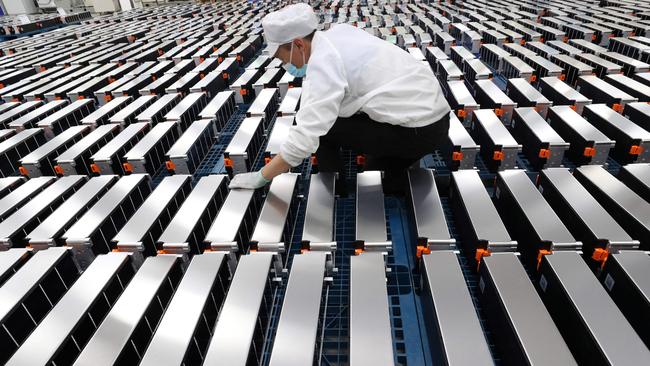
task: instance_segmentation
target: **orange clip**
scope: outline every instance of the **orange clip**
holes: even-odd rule
[[[591,38],[593,40],[591,41],[596,41],[597,37],[594,33]]]
[[[525,45],[526,41],[523,39],[521,39],[520,42],[521,45]]]
[[[242,59],[241,55],[237,55],[236,58],[237,61],[240,62],[242,61]]]
[[[15,102],[19,102],[21,101],[17,98],[12,98],[12,101]]]
[[[563,42],[566,43],[567,43],[569,39],[566,35],[564,38],[563,36]]]
[[[592,258],[596,261],[601,262],[601,268],[603,268],[608,258],[609,254],[609,253],[606,249],[600,248],[596,248],[592,254]]]
[[[247,95],[247,90],[245,89],[240,89],[240,95],[244,96]]]
[[[421,258],[422,255],[429,254],[431,253],[431,251],[428,247],[424,246],[417,246],[416,249],[416,256],[417,258]]]
[[[361,166],[365,165],[365,156],[361,155],[358,155],[356,158],[356,163]]]
[[[233,166],[233,162],[232,159],[228,158],[224,158],[224,163],[225,167],[230,168],[234,167]]]
[[[452,160],[455,161],[461,161],[463,158],[463,154],[462,152],[458,152],[454,151],[456,152],[452,152]]]
[[[310,159],[312,166],[314,166],[318,165],[318,161],[316,156],[314,155],[312,155]]]
[[[466,111],[463,109],[459,109],[457,112],[457,116],[461,118],[467,117],[466,116]]]
[[[219,64],[220,63],[223,61],[223,57],[218,57],[217,59]]]
[[[54,172],[58,175],[64,175],[64,171],[61,166],[57,165],[55,165],[54,168]]]
[[[91,172],[98,174],[100,174],[100,170],[99,166],[95,164],[91,164],[90,167]]]
[[[264,160],[264,164],[266,165],[270,163],[272,159],[273,158],[267,157],[265,157]]]
[[[504,155],[502,151],[494,151],[493,156],[493,160],[499,161],[503,160],[504,156]]]
[[[559,78],[560,80],[564,81],[566,77],[566,76],[565,74],[561,74]]]
[[[542,259],[545,255],[552,254],[552,251],[543,249],[541,249],[538,251],[537,262],[537,271],[540,268]]]
[[[355,255],[359,255],[363,253],[365,251],[361,248],[356,248],[354,252]]]
[[[530,82],[535,82],[537,80],[536,75],[532,75],[530,78]]]
[[[0,83],[0,88],[4,88],[6,86],[2,83]]]
[[[494,111],[496,116],[500,117],[503,116],[503,109],[499,108],[495,108]]]
[[[619,113],[623,113],[624,105],[616,103],[614,105],[613,103],[612,109]]]
[[[19,169],[19,173],[24,176],[28,176],[28,172],[27,169],[22,166],[20,166]]]
[[[104,98],[105,102],[110,102],[112,100],[112,96],[110,95],[105,95]]]
[[[224,72],[223,75],[223,79],[229,79],[229,74]]]
[[[570,108],[575,111],[577,111],[577,109],[576,105],[571,105]]]
[[[47,70],[48,69],[44,66],[40,66],[40,72],[43,72]]]
[[[629,152],[630,155],[638,155],[642,154],[644,150],[643,147],[636,145],[632,145]]]
[[[477,262],[477,272],[480,267],[481,259],[484,257],[490,256],[491,254],[490,250],[478,248],[476,251],[475,258]]]
[[[81,95],[77,97],[78,100],[82,100],[85,99],[85,96]]]
[[[205,58],[203,57],[199,57],[199,59],[200,63],[204,62]]]
[[[546,158],[550,157],[550,150],[548,149],[540,149],[538,154],[539,158]]]
[[[126,173],[131,173],[133,172],[133,168],[132,164],[128,163],[123,163],[123,168]]]
[[[175,164],[171,161],[166,161],[165,164],[167,170],[170,171],[174,171],[175,169]]]
[[[591,147],[585,147],[583,154],[586,157],[591,157],[595,156],[596,152],[596,149]]]
[[[59,96],[55,96],[55,98],[53,99],[57,100],[61,100],[63,99]]]

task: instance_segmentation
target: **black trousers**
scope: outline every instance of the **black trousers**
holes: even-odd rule
[[[350,149],[357,153],[365,155],[365,170],[384,170],[385,184],[385,189],[388,181],[399,185],[406,176],[406,169],[425,155],[434,151],[446,140],[448,135],[449,121],[448,115],[429,125],[416,128],[411,128],[374,121],[367,114],[358,114],[347,118],[338,118],[328,133],[320,138],[320,143],[316,155],[320,172],[339,172],[340,177],[344,177],[344,164],[340,157],[341,148]]]

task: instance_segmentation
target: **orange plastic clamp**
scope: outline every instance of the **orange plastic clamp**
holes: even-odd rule
[[[592,254],[592,258],[596,261],[601,262],[601,268],[604,267],[609,255],[609,253],[606,249],[600,248],[596,248]]]
[[[457,112],[457,116],[461,118],[467,117],[466,116],[466,111],[463,109],[459,109]]]
[[[224,163],[225,167],[230,168],[234,167],[233,166],[233,162],[232,159],[228,158],[224,158]]]
[[[204,62],[205,58],[203,57],[199,57],[199,59],[200,63]]]
[[[55,99],[56,100],[60,100],[63,99],[59,96],[55,96],[54,100]]]
[[[108,80],[109,84],[115,82],[116,80],[115,78],[112,77],[108,78]]]
[[[496,116],[500,117],[503,116],[503,110],[500,108],[495,108],[494,111]]]
[[[218,57],[217,59],[219,64],[220,63],[223,61],[223,57]]]
[[[0,83],[0,88],[4,88],[6,86],[2,83]]]
[[[461,161],[463,158],[463,154],[462,152],[458,152],[454,151],[456,152],[452,152],[452,160],[455,161]]]
[[[105,95],[104,98],[105,102],[110,102],[112,100],[112,96],[110,95]]]
[[[82,100],[86,98],[82,95],[81,95],[80,96],[79,95],[77,99],[79,100]]]
[[[19,173],[24,176],[28,176],[28,172],[27,169],[22,166],[20,166],[19,169]]]
[[[564,38],[563,36],[563,42],[566,43],[567,43],[569,39],[566,35]]]
[[[61,166],[57,165],[55,165],[54,168],[54,172],[58,175],[64,175],[64,171]]]
[[[223,73],[223,79],[228,79],[229,78],[229,74],[227,73]]]
[[[538,251],[537,262],[537,271],[540,268],[542,259],[545,255],[552,254],[552,251],[543,249],[541,249]]]
[[[565,74],[561,74],[559,78],[560,80],[564,81],[566,77],[566,76]]]
[[[570,108],[575,111],[577,111],[577,109],[576,105],[571,105]]]
[[[525,45],[526,41],[523,39],[521,39],[520,42],[521,45]]]
[[[503,152],[501,151],[494,151],[493,156],[493,160],[497,160],[498,161],[503,160],[504,156]]]
[[[539,158],[546,158],[550,157],[550,150],[548,149],[540,149],[538,154]]]
[[[356,248],[354,252],[356,254],[354,255],[359,255],[363,253],[364,251],[364,250],[360,248]]]
[[[310,159],[311,160],[311,164],[314,165],[318,165],[318,161],[316,156],[314,155],[312,155]]]
[[[361,166],[365,165],[365,156],[361,155],[358,155],[356,158],[356,163]]]
[[[416,249],[416,257],[419,258],[423,255],[426,254],[430,254],[431,252],[431,251],[428,247],[424,246],[417,246]]]
[[[597,37],[594,33],[591,38],[592,38],[592,41],[594,41],[598,38]]]
[[[478,248],[476,251],[475,258],[477,262],[477,271],[480,267],[480,264],[483,257],[490,256],[491,254],[490,250]]]
[[[616,103],[617,104],[613,104],[612,109],[619,113],[623,113],[624,105]]]
[[[586,157],[591,157],[595,156],[596,152],[596,149],[591,147],[585,147],[583,155]]]
[[[267,157],[264,158],[264,163],[265,165],[269,164],[272,159],[273,158]]]
[[[166,161],[165,164],[167,170],[170,171],[174,171],[175,169],[175,164],[171,161]]]
[[[40,66],[40,72],[43,72],[47,70],[48,69],[44,66]]]
[[[237,55],[236,58],[237,61],[240,62],[241,62],[241,55]]]
[[[240,95],[245,96],[247,94],[247,90],[245,89],[240,89]]]
[[[632,145],[629,152],[630,155],[638,155],[642,154],[644,150],[643,147],[636,145]]]
[[[530,82],[535,82],[537,80],[536,75],[532,75],[530,78]]]
[[[539,41],[542,43],[546,42],[544,41],[546,40],[542,37],[541,36]]]
[[[91,172],[98,174],[100,174],[100,170],[99,166],[95,164],[91,164],[90,167]]]
[[[133,168],[132,164],[128,163],[123,163],[123,167],[124,171],[128,173],[132,173],[133,172]]]

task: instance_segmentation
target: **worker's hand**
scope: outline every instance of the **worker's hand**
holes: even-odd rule
[[[229,185],[229,189],[255,189],[260,188],[271,182],[271,180],[266,179],[262,174],[261,170],[254,172],[237,174],[232,180]]]

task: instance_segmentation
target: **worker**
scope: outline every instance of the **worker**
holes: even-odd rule
[[[356,153],[365,155],[365,170],[384,170],[384,193],[399,192],[406,180],[406,169],[447,140],[450,108],[442,93],[439,83],[429,67],[400,48],[355,27],[345,24],[336,25],[326,31],[317,31],[318,19],[312,8],[303,2],[266,15],[262,21],[268,54],[280,59],[287,72],[298,78],[303,78],[300,108],[278,155],[259,171],[235,175],[230,184],[230,188],[256,189],[270,183],[273,178],[300,164],[314,152],[320,172],[339,172],[339,178],[343,177],[343,161],[339,155],[342,148],[350,149]]]

